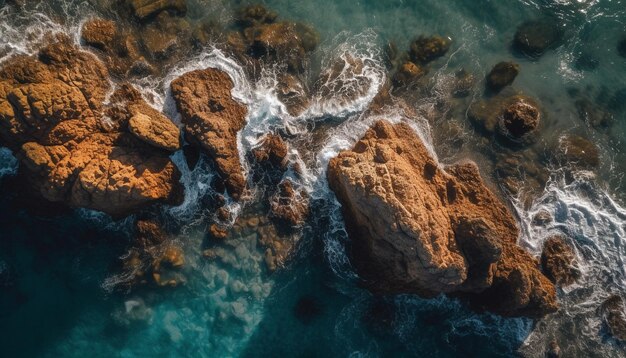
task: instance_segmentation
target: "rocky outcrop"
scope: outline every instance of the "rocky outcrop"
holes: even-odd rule
[[[106,65],[112,75],[119,77],[124,77],[129,74],[142,75],[148,74],[153,72],[153,68],[141,53],[141,45],[139,39],[131,33],[120,30],[114,21],[97,18],[92,18],[84,23],[81,32],[81,39],[84,44],[94,48],[96,53]]]
[[[610,334],[616,339],[620,341],[626,342],[626,313],[624,305],[624,301],[622,297],[617,295],[614,295],[610,297],[601,305],[600,310],[603,317],[605,325],[606,325]]]
[[[287,156],[288,154],[288,146],[280,136],[275,134],[270,134],[265,136],[260,145],[252,150],[253,157],[258,164],[269,164],[275,168],[284,170],[287,168],[288,162]]]
[[[238,10],[235,21],[240,31],[229,34],[228,42],[232,49],[239,54],[254,59],[286,66],[290,73],[303,73],[309,54],[315,49],[319,41],[319,36],[314,29],[307,25],[300,23],[285,21],[277,21],[277,14],[259,5],[250,5]]]
[[[367,95],[374,83],[366,68],[366,65],[362,59],[354,56],[348,52],[344,52],[332,60],[328,66],[322,70],[318,79],[315,84],[316,97],[322,98],[327,105],[341,108]]]
[[[143,113],[153,117],[162,115],[145,103],[139,96],[128,100],[121,94],[132,95],[130,91],[122,91],[112,97],[110,105],[103,105],[110,86],[106,67],[92,55],[79,50],[65,36],[47,39],[50,45],[44,47],[33,57],[19,56],[6,63],[0,71],[0,142],[14,150],[22,163],[21,169],[39,193],[49,201],[66,203],[71,206],[94,209],[118,216],[157,202],[175,203],[181,198],[182,188],[178,182],[179,172],[166,153],[132,134],[125,119],[129,112]],[[118,113],[112,117],[108,113]]]
[[[288,113],[292,116],[296,117],[303,113],[308,108],[310,104],[309,94],[307,88],[299,78],[293,75],[285,73],[278,76],[278,82],[276,88],[278,99],[286,106]]]
[[[141,286],[150,285],[158,287],[176,287],[186,282],[180,270],[184,266],[185,260],[182,248],[172,241],[167,234],[155,220],[138,220],[135,225],[135,239],[134,243],[127,253],[122,257],[121,267],[122,273],[114,278],[114,287],[119,289],[130,290]]]
[[[139,19],[144,20],[154,16],[164,11],[166,11],[181,15],[185,14],[187,9],[185,0],[127,0],[127,1],[135,16]]]
[[[535,140],[535,135],[540,129],[542,113],[536,101],[524,95],[513,95],[511,96],[498,96],[491,99],[472,104],[468,112],[468,116],[475,126],[487,135],[496,134],[501,138],[513,143],[523,145],[528,144]]]
[[[515,34],[513,45],[515,49],[532,58],[540,57],[546,50],[555,46],[560,39],[561,35],[554,21],[544,20],[527,21],[519,26]]]
[[[424,65],[444,55],[449,50],[451,43],[450,39],[435,35],[429,37],[421,36],[412,42],[410,46],[409,56],[413,62]]]
[[[288,179],[281,182],[278,186],[278,191],[270,198],[270,217],[276,220],[280,223],[284,223],[290,226],[298,226],[303,225],[309,214],[309,197],[306,191],[302,188],[296,188],[294,183]]]
[[[237,201],[243,193],[246,185],[246,181],[240,161],[237,145],[237,134],[244,126],[246,122],[247,108],[232,98],[231,91],[235,85],[228,74],[217,69],[210,68],[189,72],[171,82],[171,88],[178,110],[181,115],[186,137],[191,143],[200,147],[215,161],[217,171],[224,181],[229,194]]]
[[[423,76],[426,72],[424,68],[412,62],[408,61],[400,66],[396,72],[393,77],[393,84],[398,87],[403,86],[410,84]]]
[[[500,62],[495,65],[487,76],[486,81],[487,86],[491,91],[497,92],[501,90],[505,87],[511,85],[517,76],[519,72],[519,65],[515,63],[511,62]]]
[[[330,161],[328,169],[329,184],[342,204],[346,225],[352,240],[351,260],[365,285],[373,291],[389,293],[416,293],[428,297],[443,293],[466,292],[477,306],[504,315],[537,317],[556,310],[556,297],[554,285],[540,272],[538,262],[516,244],[519,233],[515,220],[509,211],[483,183],[475,164],[468,162],[441,168],[413,130],[406,124],[393,125],[385,121],[378,121],[352,149],[344,151]]]
[[[598,167],[600,164],[600,153],[596,145],[587,139],[577,135],[568,134],[560,138],[555,154],[557,161],[563,165],[571,165],[576,168],[581,169],[592,169]]]
[[[580,277],[581,273],[575,266],[575,256],[572,248],[568,245],[563,237],[559,236],[552,236],[546,240],[544,244],[541,259],[541,264],[544,272],[551,281],[560,286],[567,286],[572,284]]]

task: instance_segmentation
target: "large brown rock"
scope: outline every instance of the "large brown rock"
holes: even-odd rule
[[[30,57],[22,56],[11,59],[0,71],[0,141],[11,148],[18,156],[25,172],[37,191],[46,199],[76,207],[95,209],[114,215],[121,215],[156,202],[175,202],[180,196],[179,172],[166,153],[140,140],[128,131],[127,126],[103,114],[109,109],[102,105],[110,88],[107,69],[94,56],[76,48],[66,36],[47,39],[52,43],[41,49],[38,55]],[[114,95],[110,107],[119,107],[121,112],[131,112],[126,102],[117,102]],[[134,98],[132,104],[158,113],[139,98]]]
[[[189,72],[171,82],[171,88],[178,110],[181,114],[185,132],[187,137],[192,143],[201,147],[210,157],[214,159],[220,176],[224,179],[227,190],[233,198],[239,199],[245,188],[246,182],[240,160],[237,145],[237,134],[244,126],[246,122],[247,108],[232,98],[231,91],[234,85],[228,74],[217,69],[209,68]]]
[[[351,260],[367,287],[375,291],[389,293],[416,293],[427,297],[443,293],[468,292],[478,306],[503,315],[516,316],[539,316],[556,310],[556,296],[554,286],[541,272],[537,261],[516,245],[519,230],[511,213],[484,184],[475,165],[471,162],[452,165],[444,169],[438,164],[413,130],[406,124],[393,125],[385,121],[378,121],[352,149],[344,151],[330,161],[328,169],[329,184],[342,205],[347,228],[352,241]]]

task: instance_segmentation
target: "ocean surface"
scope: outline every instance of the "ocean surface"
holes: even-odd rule
[[[301,116],[291,117],[276,97],[276,72],[266,71],[255,83],[246,78],[240,64],[211,45],[166,69],[163,76],[143,78],[135,83],[152,103],[176,122],[178,118],[167,90],[172,79],[192,69],[218,67],[228,72],[235,81],[233,96],[249,107],[248,121],[238,140],[245,169],[245,153],[256,145],[257,134],[280,128],[290,133],[291,159],[301,162],[305,173],[300,181],[312,197],[312,215],[303,229],[298,249],[286,268],[270,274],[254,236],[231,237],[220,248],[220,260],[202,258],[207,236],[203,218],[210,216],[202,202],[210,194],[213,175],[206,157],[191,171],[180,152],[172,155],[183,174],[186,196],[182,206],[159,208],[161,217],[178,232],[175,239],[185,250],[184,285],[174,289],[115,290],[117,261],[129,244],[133,217],[119,221],[89,210],[64,210],[51,217],[29,209],[12,182],[18,163],[9,150],[0,149],[0,357],[418,357],[543,357],[550,342],[556,339],[563,357],[626,357],[626,345],[609,337],[596,309],[609,295],[626,293],[626,186],[623,175],[626,165],[626,58],[619,55],[618,42],[626,38],[626,0],[311,0],[307,1],[269,0],[261,3],[279,13],[281,18],[309,23],[319,32],[321,41],[305,73],[311,78],[338,55],[347,52],[365,61],[369,87],[353,102],[317,97]],[[376,119],[361,115],[387,78],[385,58],[389,41],[405,52],[411,40],[420,35],[439,34],[453,39],[449,53],[431,66],[429,92],[415,101],[424,112],[442,100],[444,89],[461,67],[479,79],[468,99],[477,102],[484,95],[481,80],[498,61],[513,60],[522,67],[513,87],[539,100],[547,119],[538,146],[548,148],[566,133],[583,134],[600,148],[601,166],[594,172],[553,167],[547,187],[530,202],[502,191],[503,198],[512,206],[523,230],[520,245],[539,256],[543,241],[553,233],[566,234],[574,246],[583,277],[575,284],[558,291],[561,310],[538,321],[476,313],[463,302],[442,296],[430,300],[409,295],[376,297],[360,287],[345,251],[347,239],[337,201],[326,185],[325,170],[329,159],[354,143]],[[14,54],[33,53],[33,44],[48,31],[69,33],[78,43],[80,26],[86,19],[98,15],[99,4],[88,1],[32,1],[20,12],[0,0],[0,65]],[[466,158],[475,160],[494,188],[499,185],[485,154],[470,145],[455,147],[437,133],[439,122],[419,117],[408,119],[443,164]],[[538,18],[555,24],[562,33],[558,44],[537,59],[528,59],[510,47],[518,25]],[[188,0],[190,19],[228,23],[244,1]],[[580,118],[575,102],[583,97],[614,118],[609,128],[594,128]],[[459,139],[471,143],[474,137],[464,108],[455,108],[451,99],[449,115],[460,126]],[[555,220],[543,228],[531,224],[534,214],[547,210]],[[318,125],[333,125],[332,129],[320,137],[310,129]],[[383,117],[393,121],[408,120],[392,109]]]

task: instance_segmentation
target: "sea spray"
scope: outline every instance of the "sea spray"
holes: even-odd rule
[[[597,184],[595,176],[591,172],[579,171],[567,174],[563,169],[554,172],[543,194],[535,200],[529,210],[518,209],[525,230],[520,243],[537,255],[541,254],[541,249],[545,240],[552,235],[563,235],[574,248],[578,268],[582,274],[578,281],[572,285],[559,290],[560,311],[542,319],[525,341],[521,351],[525,356],[538,356],[542,354],[541,349],[547,346],[552,338],[561,343],[562,353],[567,356],[577,356],[592,351],[603,357],[620,357],[623,353],[618,342],[611,342],[599,313],[599,307],[611,294],[619,294],[626,290],[624,257],[626,257],[626,210],[619,204],[601,187]],[[547,212],[553,220],[544,226],[533,224],[533,217],[540,212]],[[578,336],[576,340],[570,340],[574,336]]]

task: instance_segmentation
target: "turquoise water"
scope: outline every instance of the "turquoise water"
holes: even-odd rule
[[[442,97],[441,90],[457,69],[464,68],[480,79],[499,61],[514,60],[522,66],[514,88],[538,99],[546,113],[546,125],[539,146],[548,146],[564,133],[584,133],[599,146],[603,162],[596,176],[580,172],[575,181],[565,180],[556,169],[548,188],[530,205],[522,205],[515,196],[506,198],[516,209],[523,230],[522,245],[537,255],[546,236],[559,231],[571,236],[584,273],[580,283],[558,293],[563,310],[534,324],[528,319],[506,319],[472,312],[464,303],[444,297],[428,300],[411,296],[375,297],[359,287],[345,252],[346,239],[337,204],[325,183],[325,163],[340,149],[350,147],[374,119],[359,116],[373,96],[339,106],[319,99],[299,118],[288,117],[274,95],[271,72],[254,84],[243,77],[240,66],[211,47],[167,69],[164,77],[143,79],[138,83],[173,120],[177,115],[168,103],[167,86],[180,72],[210,66],[223,68],[237,80],[234,95],[248,106],[250,114],[239,143],[243,153],[255,145],[254,134],[278,128],[297,133],[290,140],[297,149],[293,155],[302,161],[306,172],[302,182],[313,197],[312,216],[301,234],[301,244],[287,268],[270,274],[253,236],[234,237],[218,247],[220,259],[208,260],[201,256],[206,244],[205,199],[210,193],[211,169],[204,160],[191,172],[179,152],[174,155],[187,190],[185,203],[179,208],[160,208],[160,213],[185,251],[184,286],[174,289],[145,289],[126,293],[111,289],[117,278],[115,264],[128,245],[132,218],[121,222],[87,211],[61,212],[51,218],[28,209],[11,180],[18,164],[6,149],[0,151],[0,356],[13,357],[165,357],[290,356],[317,357],[340,356],[366,357],[409,356],[458,357],[543,356],[548,343],[556,338],[565,356],[626,356],[623,345],[608,338],[594,310],[607,295],[626,291],[625,247],[626,217],[623,176],[626,148],[626,59],[617,53],[617,43],[626,36],[626,1],[544,1],[534,0],[486,1],[384,1],[320,0],[304,2],[278,0],[263,2],[284,18],[312,23],[322,40],[307,71],[310,81],[336,54],[346,51],[371,60],[372,92],[385,79],[384,58],[386,44],[392,40],[402,52],[417,35],[442,34],[454,41],[448,56],[434,64],[429,76],[433,90],[412,104],[426,109]],[[45,2],[18,16],[0,0],[0,63],[14,53],[30,53],[33,39],[50,30],[76,34],[81,22],[99,12],[95,3],[68,0]],[[517,26],[526,20],[545,19],[558,25],[563,35],[558,47],[533,60],[515,53],[510,47]],[[444,163],[466,156],[479,162],[484,174],[491,171],[482,154],[466,149],[449,151],[445,144],[429,139],[438,128],[426,118],[413,118],[411,122]],[[188,0],[190,18],[228,23],[240,1]],[[581,95],[612,114],[616,122],[610,129],[593,129],[580,119],[574,103]],[[308,128],[331,117],[337,128],[313,145]],[[542,229],[529,225],[534,213],[548,209],[556,221]],[[462,109],[450,109],[450,115],[472,136]],[[469,98],[480,100],[483,87],[478,82]],[[393,112],[386,115],[393,121],[405,120]]]

